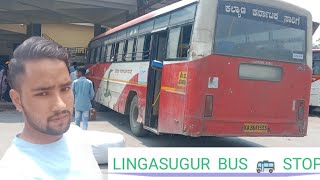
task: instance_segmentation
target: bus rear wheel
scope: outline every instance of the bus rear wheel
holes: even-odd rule
[[[273,173],[273,169],[271,169],[270,168],[269,173]]]
[[[143,128],[143,124],[138,122],[139,109],[138,102],[138,98],[136,94],[131,101],[129,117],[130,121],[130,127],[132,132],[135,136],[140,137],[147,135],[148,131]]]

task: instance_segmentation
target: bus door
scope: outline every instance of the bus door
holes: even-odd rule
[[[166,56],[167,33],[167,28],[164,29],[153,31],[151,35],[150,61],[149,66],[147,86],[146,109],[145,119],[144,124],[144,128],[149,130],[155,133],[158,133],[157,129],[158,127],[158,122],[159,106],[160,96],[161,84],[162,70],[163,62]]]

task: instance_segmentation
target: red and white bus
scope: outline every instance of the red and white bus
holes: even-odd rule
[[[92,39],[89,44],[88,65],[89,71],[88,76],[94,83],[96,94],[95,101],[120,113],[129,115],[131,129],[134,135],[143,136],[149,131],[159,134],[165,133],[192,136],[303,136],[307,135],[308,114],[311,79],[311,67],[307,62],[311,63],[312,45],[312,23],[311,14],[306,10],[285,2],[276,0],[261,1],[257,0],[185,0],[152,12],[117,27]]]

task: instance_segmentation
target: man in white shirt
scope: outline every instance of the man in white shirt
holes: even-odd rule
[[[101,172],[93,155],[91,147],[83,138],[83,131],[75,126],[70,126],[74,100],[71,88],[71,82],[68,69],[68,54],[64,48],[53,42],[39,37],[32,37],[27,40],[16,49],[14,53],[14,57],[10,62],[8,79],[12,88],[10,92],[10,96],[17,110],[23,114],[25,124],[23,130],[14,139],[11,145],[0,162],[0,179],[102,179]]]

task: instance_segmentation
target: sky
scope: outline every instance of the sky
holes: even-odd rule
[[[310,11],[312,15],[313,19],[313,21],[318,22],[320,23],[320,0],[282,0],[291,3],[306,9]],[[313,42],[315,42],[315,40],[320,38],[320,26],[313,36]]]

